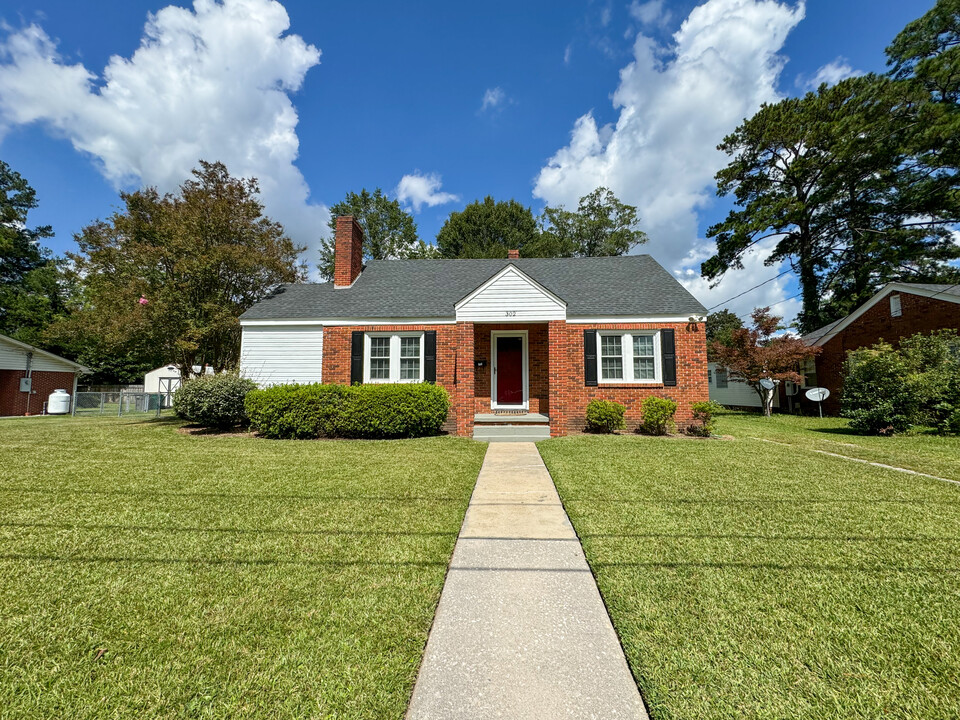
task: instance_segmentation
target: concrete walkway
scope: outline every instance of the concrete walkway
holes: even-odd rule
[[[646,719],[644,707],[576,535],[562,507],[556,489],[533,443],[490,443],[458,540],[407,716],[409,720],[512,719]]]

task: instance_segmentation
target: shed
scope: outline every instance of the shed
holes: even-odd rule
[[[168,364],[147,372],[144,377],[143,393],[159,393],[164,396],[163,407],[169,407],[172,403],[173,393],[181,386],[183,378],[178,365]],[[192,368],[195,375],[201,374],[201,367],[194,364]],[[213,367],[207,366],[204,372],[208,374],[214,374]]]
[[[69,390],[72,399],[76,394],[77,376],[91,372],[87,367],[6,336],[0,334],[0,416],[40,415],[47,397],[56,389]]]

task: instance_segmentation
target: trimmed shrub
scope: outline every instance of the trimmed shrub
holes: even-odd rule
[[[625,428],[624,416],[625,406],[614,401],[598,399],[594,399],[589,402],[586,411],[586,429],[591,432],[604,433],[611,433]]]
[[[689,434],[701,437],[709,437],[714,433],[715,427],[714,415],[723,408],[721,405],[714,401],[701,401],[692,404],[691,407],[693,422],[686,428]]]
[[[247,408],[252,428],[266,437],[296,439],[325,437],[364,438],[389,438],[418,437],[438,434],[447,418],[450,404],[448,394],[443,387],[425,384],[374,384],[350,386],[317,384],[309,385],[281,385],[254,391],[247,397]]]
[[[669,399],[651,396],[644,399],[641,404],[641,410],[642,418],[641,429],[645,432],[652,435],[665,435],[674,428],[673,418],[678,407],[676,402]]]
[[[336,435],[337,422],[344,404],[348,388],[340,385],[308,384],[286,384],[253,391],[246,397],[246,408],[252,428],[265,437],[277,439],[305,439]]]
[[[920,398],[910,378],[908,367],[901,354],[884,342],[869,348],[848,353],[847,370],[841,401],[841,415],[849,419],[851,427],[860,431],[875,434],[889,434],[903,432],[909,429],[919,418]]]
[[[245,424],[248,420],[244,404],[246,395],[257,387],[255,383],[234,373],[221,373],[212,375],[202,375],[185,381],[174,394],[173,407],[177,415],[184,420],[210,428],[225,429]]]

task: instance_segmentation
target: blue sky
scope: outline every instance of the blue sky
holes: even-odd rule
[[[72,233],[118,206],[117,191],[152,184],[172,191],[200,158],[225,161],[232,172],[260,178],[267,208],[307,250],[305,260],[316,265],[315,245],[326,229],[327,206],[364,187],[381,187],[413,211],[422,237],[430,242],[450,212],[479,197],[515,198],[539,212],[545,203],[570,205],[598,184],[610,187],[625,201],[638,206],[651,242],[645,248],[710,306],[778,273],[757,255],[713,289],[697,277],[698,264],[711,253],[704,231],[729,208],[715,198],[711,178],[723,161],[714,145],[764,101],[805,92],[817,78],[834,81],[852,73],[884,70],[884,48],[907,22],[929,10],[934,1],[872,0],[810,1],[742,0],[600,2],[487,2],[481,8],[463,3],[320,3],[303,0],[201,0],[190,2],[6,0],[0,14],[0,156],[35,186],[40,204],[30,224],[51,224],[57,236],[49,243],[58,254],[73,249]],[[795,282],[788,275],[730,304],[738,313],[772,301],[789,318],[797,309]]]

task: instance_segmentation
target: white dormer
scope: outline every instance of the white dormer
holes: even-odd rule
[[[565,319],[567,303],[511,264],[507,266],[457,303],[455,307],[457,321],[474,322],[538,322]]]

